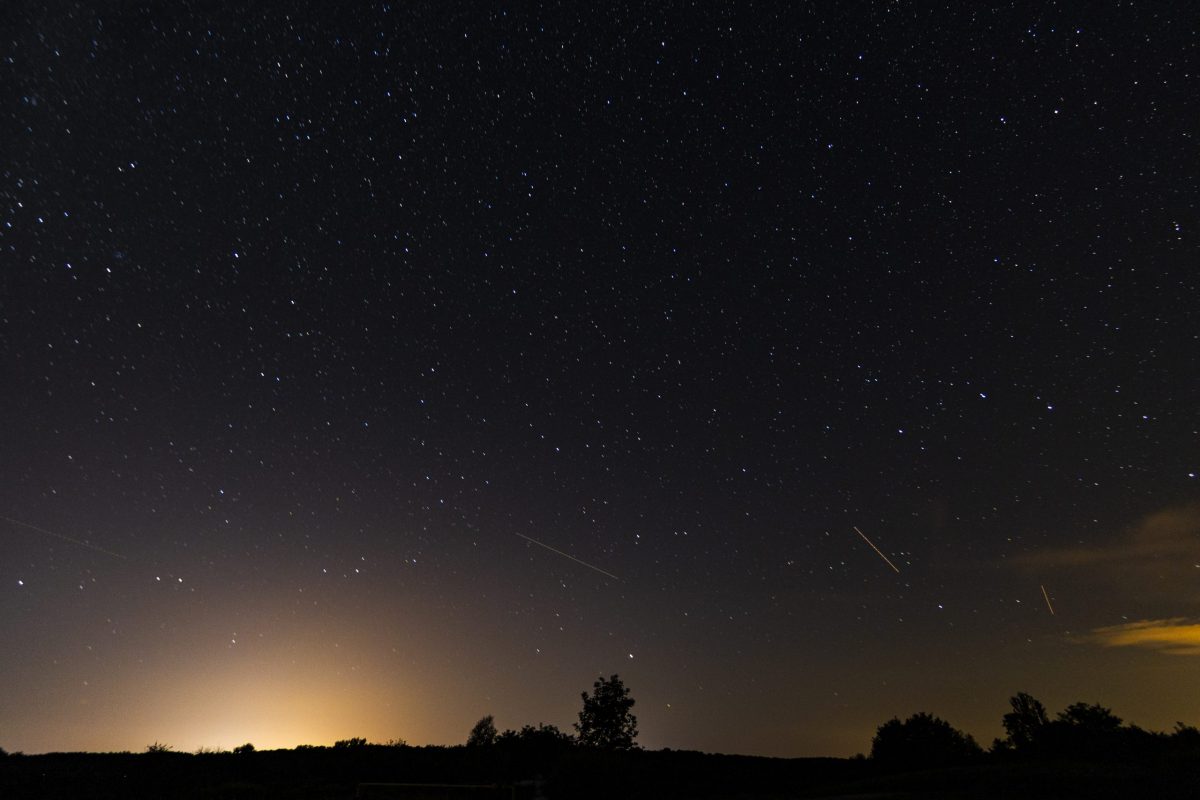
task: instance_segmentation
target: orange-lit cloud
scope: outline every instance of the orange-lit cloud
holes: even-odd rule
[[[1031,567],[1088,566],[1115,563],[1125,563],[1168,558],[1192,558],[1200,560],[1200,507],[1192,506],[1165,510],[1146,516],[1125,535],[1114,541],[1098,544],[1049,549],[1020,558],[1020,562]]]
[[[1049,570],[1072,570],[1089,574],[1100,582],[1142,587],[1154,585],[1156,593],[1178,603],[1200,603],[1200,506],[1185,506],[1162,510],[1145,516],[1120,535],[1103,541],[1046,549],[1017,558],[1013,563],[1027,570],[1041,574]]]
[[[1181,618],[1144,620],[1120,625],[1096,628],[1083,640],[1107,647],[1140,647],[1174,655],[1200,656],[1200,624]]]

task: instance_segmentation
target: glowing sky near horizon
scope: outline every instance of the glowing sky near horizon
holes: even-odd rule
[[[76,6],[16,12],[0,37],[0,70],[13,95],[0,124],[0,748],[30,752],[328,744],[343,738],[457,744],[485,713],[502,728],[547,722],[568,730],[593,679],[618,672],[634,694],[644,746],[786,756],[853,755],[888,718],[928,710],[990,744],[1012,693],[1028,691],[1055,711],[1074,701],[1099,702],[1146,729],[1200,723],[1200,344],[1196,261],[1194,36],[1169,10],[877,6],[868,10],[699,5],[684,9],[365,3],[338,12]]]

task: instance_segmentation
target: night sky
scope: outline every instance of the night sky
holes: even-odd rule
[[[0,25],[0,747],[26,752],[326,744],[348,737],[453,745],[489,712],[501,728],[545,721],[568,730],[596,676],[619,673],[636,699],[643,746],[787,756],[853,755],[889,717],[928,710],[990,744],[1012,693],[1030,691],[1054,712],[1073,701],[1099,702],[1147,729],[1200,722],[1200,180],[1197,18],[1182,4],[752,4],[563,4],[351,3],[272,11],[210,2],[154,3],[17,4]]]

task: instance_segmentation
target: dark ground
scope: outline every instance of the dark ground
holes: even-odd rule
[[[891,798],[952,797],[1014,798],[1121,797],[1190,798],[1200,796],[1200,760],[1160,758],[1128,762],[1048,761],[987,761],[968,766],[919,771],[886,771],[862,759],[776,759],[671,751],[607,753],[577,749],[548,753],[432,747],[369,746],[345,749],[323,748],[245,753],[186,754],[180,753],[11,755],[0,759],[0,797],[75,800],[94,798],[282,799],[352,798],[363,783],[494,784],[513,786],[512,797],[531,798],[536,790],[532,782],[539,775],[545,798],[782,798],[824,797]],[[451,792],[370,793],[374,797],[455,797]]]

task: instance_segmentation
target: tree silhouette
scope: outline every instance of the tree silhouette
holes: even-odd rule
[[[552,748],[571,745],[574,741],[573,737],[552,724],[540,723],[536,726],[525,724],[519,731],[507,730],[498,736],[496,741],[509,744],[514,743],[525,745],[543,746]]]
[[[1122,727],[1122,720],[1109,709],[1099,705],[1078,702],[1072,704],[1058,714],[1057,719],[1049,723],[1039,736],[1036,751],[1044,755],[1095,758],[1119,757],[1130,748],[1139,745],[1145,733],[1132,727]]]
[[[972,737],[952,727],[948,722],[927,713],[918,713],[902,722],[896,717],[879,727],[872,742],[871,759],[893,766],[918,767],[940,766],[965,761],[981,754],[982,750]]]
[[[471,730],[465,745],[471,747],[482,746],[487,747],[495,744],[497,736],[497,730],[494,723],[494,716],[488,715],[479,720]]]
[[[1008,735],[1007,743],[1017,751],[1027,751],[1037,740],[1039,735],[1049,723],[1044,705],[1027,693],[1021,692],[1009,699],[1012,711],[1003,716],[1003,726]]]
[[[636,717],[630,712],[635,702],[616,673],[608,679],[601,677],[594,682],[592,695],[582,692],[583,708],[579,714],[579,722],[574,725],[581,744],[607,749],[620,750],[635,748],[635,739],[638,733]]]
[[[1200,729],[1194,726],[1188,725],[1182,722],[1176,722],[1175,727],[1170,735],[1179,742],[1186,743],[1195,746],[1200,744]]]
[[[1090,733],[1103,734],[1115,732],[1121,727],[1122,719],[1118,717],[1109,709],[1099,705],[1078,702],[1069,706],[1058,715],[1058,720],[1062,722]]]
[[[255,752],[255,747],[252,743],[248,742],[233,749],[233,753],[238,754],[249,754]]]

